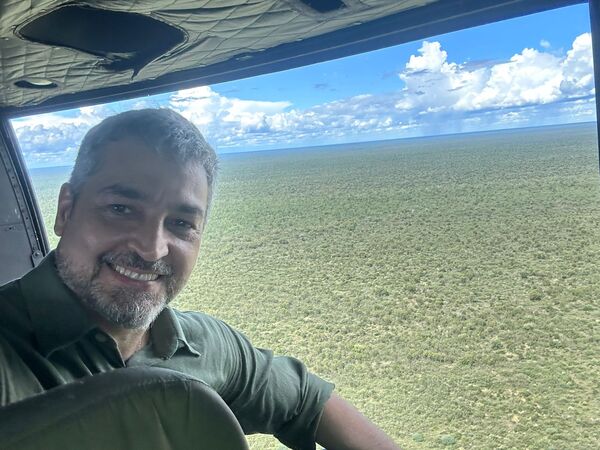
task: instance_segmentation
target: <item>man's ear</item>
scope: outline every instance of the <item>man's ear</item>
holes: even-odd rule
[[[70,183],[64,183],[61,187],[58,200],[57,211],[54,227],[55,234],[58,236],[62,236],[72,211],[75,200],[73,191]]]

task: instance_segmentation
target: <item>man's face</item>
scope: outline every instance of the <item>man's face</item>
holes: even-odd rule
[[[106,145],[99,169],[85,182],[75,199],[69,183],[62,186],[60,193],[55,228],[56,234],[61,237],[56,254],[57,266],[60,276],[88,308],[113,324],[128,328],[147,328],[164,307],[184,286],[195,264],[199,251],[207,205],[208,184],[205,169],[199,164],[182,167],[155,153],[137,138],[126,137]]]

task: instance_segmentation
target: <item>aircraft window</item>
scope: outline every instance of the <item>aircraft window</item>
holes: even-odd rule
[[[591,448],[598,429],[598,310],[594,305],[599,295],[600,207],[591,42],[587,5],[580,5],[465,30],[352,57],[268,75],[138,99],[16,119],[13,124],[30,171],[52,245],[58,243],[51,230],[59,185],[67,179],[82,134],[104,117],[128,108],[171,106],[196,123],[221,156],[221,174],[198,266],[176,306],[213,313],[246,333],[256,344],[301,358],[315,372],[336,383],[339,390],[406,448]],[[250,440],[253,448],[282,448],[271,438],[257,437]]]

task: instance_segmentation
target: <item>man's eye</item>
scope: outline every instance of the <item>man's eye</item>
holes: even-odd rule
[[[129,214],[132,210],[127,206],[120,204],[110,204],[109,207],[110,211],[116,214],[122,215]]]
[[[190,229],[194,228],[194,225],[189,222],[186,221],[181,219],[176,219],[173,221],[173,225],[178,228],[183,229]]]

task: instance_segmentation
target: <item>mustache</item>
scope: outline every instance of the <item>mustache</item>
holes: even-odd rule
[[[163,276],[169,276],[173,274],[173,270],[171,265],[161,259],[156,261],[149,262],[140,257],[137,253],[133,252],[127,253],[109,253],[102,256],[101,261],[110,265],[117,265],[134,269],[138,269],[145,272],[151,272]]]

